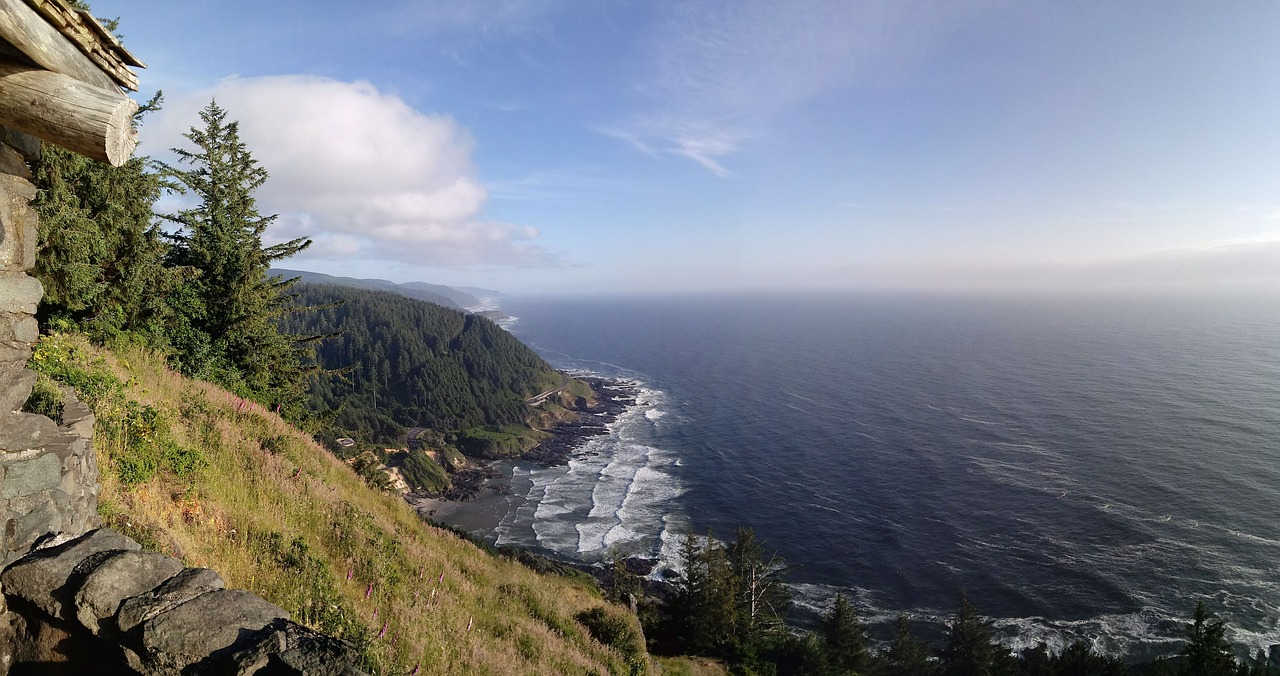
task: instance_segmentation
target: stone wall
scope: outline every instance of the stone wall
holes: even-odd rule
[[[64,542],[62,536],[10,565],[0,576],[8,606],[12,648],[6,666],[10,675],[20,673],[259,674],[356,675],[354,649],[345,642],[321,635],[289,620],[288,612],[248,592],[226,589],[218,573],[206,568],[185,568],[179,561],[159,553],[143,552],[137,542],[106,528]]]
[[[35,374],[24,367],[38,334],[35,312],[43,292],[39,281],[27,274],[36,263],[37,216],[29,203],[36,193],[27,162],[39,159],[40,143],[36,138],[0,126],[0,529],[0,565],[8,564],[29,551],[38,540],[59,533],[78,536],[99,525],[97,517],[97,470],[92,451],[93,417],[88,408],[69,393],[61,425],[43,416],[20,412],[35,382]]]

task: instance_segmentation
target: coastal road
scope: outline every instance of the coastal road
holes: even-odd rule
[[[532,406],[537,406],[545,402],[548,397],[559,392],[569,385],[571,379],[565,374],[557,372],[561,378],[560,384],[537,395],[526,400],[527,405]]]

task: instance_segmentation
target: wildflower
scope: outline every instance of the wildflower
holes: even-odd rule
[[[350,568],[349,569],[346,576],[346,580],[349,581],[352,579],[353,575],[353,570],[354,569]]]
[[[377,638],[380,639],[384,636],[388,628],[388,623],[385,621],[379,633]]]
[[[378,608],[375,608],[374,612],[373,613],[373,619],[376,620],[378,615]]]
[[[391,641],[391,645],[393,648],[396,644],[398,639],[398,632],[393,632],[393,636]]]
[[[442,571],[437,582],[438,584],[442,583],[445,574],[443,570]]]
[[[365,599],[368,599],[371,595],[373,588],[373,583],[371,582],[368,586],[365,595]]]
[[[410,672],[409,676],[415,676],[418,674],[420,666],[420,660],[419,662],[415,664],[415,666],[411,672]]]

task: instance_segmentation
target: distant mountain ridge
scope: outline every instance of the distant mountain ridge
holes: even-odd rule
[[[466,310],[483,304],[482,299],[500,296],[501,292],[474,287],[457,287],[419,282],[398,283],[381,279],[368,279],[334,276],[321,273],[273,268],[269,273],[274,276],[300,277],[302,282],[307,283],[328,284],[362,289],[386,291],[417,300],[421,300],[454,309]]]

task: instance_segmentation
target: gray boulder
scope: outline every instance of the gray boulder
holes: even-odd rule
[[[125,599],[151,590],[183,570],[181,562],[165,555],[153,552],[131,551],[121,551],[111,555],[86,577],[75,597],[75,613],[78,621],[96,635],[111,635],[116,631],[115,618],[117,612]]]
[[[116,626],[121,633],[129,633],[146,621],[164,612],[204,594],[224,588],[225,584],[221,577],[213,570],[206,568],[190,568],[181,571],[168,579],[151,591],[142,593],[125,600],[121,605],[116,616]]]
[[[247,591],[223,589],[206,593],[145,621],[142,626],[142,646],[145,652],[144,659],[159,669],[180,671],[205,660],[216,662],[226,660],[237,650],[256,641],[260,632],[275,620],[288,619],[288,612]]]
[[[0,574],[0,582],[6,595],[20,598],[40,608],[53,617],[71,619],[69,611],[79,581],[73,574],[88,558],[116,550],[141,550],[140,544],[110,529],[98,529],[83,536],[54,547],[38,550],[15,562]]]

